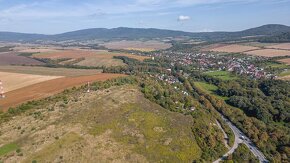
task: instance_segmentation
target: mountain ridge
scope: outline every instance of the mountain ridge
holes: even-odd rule
[[[57,34],[52,35],[38,34],[21,33],[13,32],[0,32],[0,41],[24,41],[51,40],[56,41],[79,40],[92,40],[96,39],[103,40],[122,39],[126,39],[131,40],[144,38],[145,39],[161,38],[176,37],[187,37],[204,40],[211,40],[209,41],[218,40],[226,40],[232,38],[236,38],[250,36],[269,36],[278,35],[286,32],[290,32],[290,27],[285,25],[275,24],[269,24],[257,27],[235,32],[227,32],[223,31],[213,32],[189,32],[173,30],[152,28],[136,28],[122,27],[107,29],[109,28],[92,28],[79,30]]]

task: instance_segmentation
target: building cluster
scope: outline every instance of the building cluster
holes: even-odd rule
[[[256,62],[263,60],[263,58],[248,56],[238,56],[219,54],[213,54],[209,52],[208,53],[204,52],[205,53],[195,52],[189,53],[169,51],[164,51],[158,53],[152,54],[152,57],[161,57],[165,58],[171,62],[171,66],[178,65],[186,66],[190,66],[198,70],[203,71],[222,70],[227,71],[234,72],[238,74],[245,75],[258,79],[261,78],[276,78],[275,75],[265,71],[264,69],[260,67],[255,65]]]
[[[169,84],[181,83],[180,82],[176,77],[175,77],[171,75],[163,74],[156,74],[156,76],[155,77],[159,80],[163,81]]]

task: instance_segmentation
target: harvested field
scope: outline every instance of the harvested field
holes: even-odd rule
[[[97,57],[89,57],[84,60],[81,61],[76,64],[76,65],[85,66],[99,67],[104,66],[108,67],[115,66],[125,66],[126,64],[121,60],[120,59],[108,58],[105,56],[99,56]]]
[[[7,109],[10,107],[16,106],[24,102],[44,98],[59,93],[68,88],[69,88],[82,85],[88,82],[99,81],[103,81],[114,78],[125,76],[126,75],[120,74],[105,74],[101,73],[103,74],[98,74],[90,76],[71,77],[57,78],[59,79],[50,80],[45,82],[39,83],[25,87],[6,93],[6,98],[1,100],[0,103],[1,108]]]
[[[144,42],[140,41],[116,41],[112,42],[109,42],[102,45],[110,49],[121,49],[128,50],[145,51],[153,51],[158,50],[167,49],[171,47],[171,44],[161,42],[157,41],[148,41]]]
[[[267,48],[269,46],[277,45],[277,43],[268,43],[254,42],[247,42],[245,43],[238,43],[241,45],[255,47],[263,48]]]
[[[271,48],[278,49],[290,50],[290,43],[283,43],[279,44],[270,46],[267,46],[267,48]]]
[[[98,70],[82,69],[78,69],[60,68],[50,68],[46,67],[30,66],[0,66],[0,72],[20,73],[23,74],[41,75],[54,76],[64,76],[68,77],[79,76],[83,76],[94,75],[100,73],[102,73],[102,70]]]
[[[290,56],[290,51],[284,50],[268,49],[263,49],[261,50],[257,50],[246,52],[246,54],[251,55],[258,56],[267,57],[271,57],[286,56]]]
[[[0,65],[41,65],[45,64],[41,62],[31,58],[29,58],[22,56],[17,56],[17,54],[13,52],[10,52],[6,53],[0,53]]]
[[[28,86],[42,82],[58,78],[61,78],[61,76],[52,76],[34,75],[26,74],[14,73],[0,72],[0,79],[3,83],[5,92],[9,92],[15,90]]]
[[[229,45],[217,47],[210,50],[211,51],[220,52],[235,53],[240,53],[254,50],[261,49],[257,47],[248,46],[233,44],[231,45]]]
[[[290,65],[290,58],[286,58],[288,59],[283,59],[277,61],[284,63],[288,65]]]
[[[22,53],[40,53],[55,52],[59,52],[60,50],[53,49],[47,48],[48,49],[42,48],[33,48],[31,49],[26,49],[20,50],[17,52]]]
[[[70,58],[76,60],[81,58],[85,58],[84,59],[75,65],[88,66],[96,67],[101,66],[108,66],[106,67],[115,66],[121,66],[125,65],[121,60],[112,58],[115,56],[124,56],[142,61],[149,58],[149,57],[134,55],[130,54],[122,53],[109,52],[104,50],[93,51],[79,50],[64,50],[64,51],[45,53],[34,54],[33,57],[40,58],[58,59],[63,58]],[[72,61],[74,60],[69,60]]]
[[[38,58],[45,58],[54,59],[67,58],[76,59],[86,57],[94,56],[95,54],[95,52],[91,51],[72,50],[64,50],[62,51],[55,52],[51,52],[35,54],[34,53],[33,57]]]
[[[212,49],[220,48],[221,47],[226,46],[226,44],[209,44],[211,45],[204,46],[202,49],[202,51],[212,51]]]

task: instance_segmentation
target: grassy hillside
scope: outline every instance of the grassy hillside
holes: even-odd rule
[[[36,102],[32,102],[21,107],[22,113],[14,112],[10,110],[9,115],[15,115],[11,118],[2,115],[0,125],[0,160],[6,162],[41,162],[45,161],[52,162],[93,162],[97,160],[101,162],[190,162],[193,160],[198,160],[201,156],[201,149],[198,145],[192,132],[193,118],[179,113],[173,113],[146,99],[136,86],[131,85],[108,87],[108,83],[104,83],[101,87],[109,89],[102,89],[97,85],[92,86],[94,90],[99,90],[88,93],[84,93],[82,89],[67,91],[60,95]]]

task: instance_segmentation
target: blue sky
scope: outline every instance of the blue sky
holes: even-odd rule
[[[105,28],[126,27],[149,28],[157,28],[179,30],[195,32],[206,31],[236,31],[267,24],[279,24],[290,25],[290,0],[0,0],[0,31],[9,31],[31,33],[37,33],[52,34],[87,28]]]

